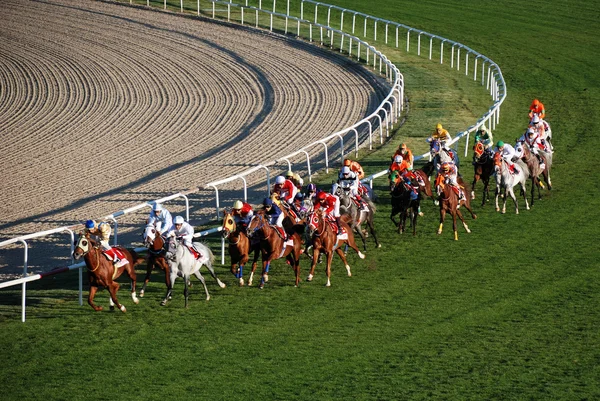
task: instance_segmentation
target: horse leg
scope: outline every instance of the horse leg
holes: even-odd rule
[[[530,208],[527,197],[526,192],[526,187],[525,182],[520,182],[521,191],[522,191],[527,210],[530,210]]]
[[[468,226],[465,220],[463,215],[462,214],[458,208],[456,212],[456,213],[459,218],[461,221],[467,233],[471,233],[471,231]]]
[[[165,298],[161,301],[160,305],[164,306],[166,305],[168,301],[172,299],[172,292],[175,281],[177,276],[177,272],[176,269],[171,269],[169,276],[169,280],[170,282],[168,286],[167,287],[167,291],[165,295]]]
[[[143,285],[140,292],[140,297],[144,297],[146,288],[148,283],[150,280],[151,273],[153,269],[154,265],[154,261],[151,262],[150,257],[147,262],[146,276],[145,277]]]
[[[351,277],[351,270],[346,258],[344,252],[341,251],[340,247],[339,247],[335,249],[335,251],[340,257],[347,271],[348,276]]]
[[[445,219],[446,211],[444,208],[441,208],[440,211],[440,222],[439,227],[437,233],[439,235],[441,235],[443,230],[443,224]]]
[[[475,199],[475,186],[478,181],[480,178],[478,174],[475,174],[474,177],[472,184],[471,197],[471,199]]]
[[[331,271],[331,267],[333,256],[333,252],[331,251],[327,252],[326,253],[327,259],[326,268],[327,282],[325,286],[328,287],[332,286],[331,285],[330,281]]]
[[[263,289],[266,282],[268,282],[268,274],[271,260],[273,256],[274,255],[270,254],[269,257],[263,258],[263,266],[260,283],[259,285],[259,289]]]
[[[503,196],[503,205],[501,213],[504,214],[506,213],[506,209],[507,195],[507,191],[508,191],[507,187],[504,187]]]
[[[350,231],[348,235],[348,239],[346,242],[346,246],[348,246],[352,248],[352,249],[356,251],[359,258],[364,259],[366,255],[362,253],[358,247],[356,243],[355,238],[352,232]]]
[[[453,224],[454,240],[457,241],[458,241],[458,236],[456,220],[457,216],[457,210],[455,210],[450,214],[452,214]]]
[[[417,223],[418,211],[419,205],[415,205],[412,209],[411,222],[413,229],[413,236],[416,236],[416,229]]]
[[[117,293],[119,289],[120,285],[117,282],[113,281],[112,283],[108,285],[108,290],[113,301],[118,309],[120,309],[124,314],[126,311],[126,307],[118,302]]]
[[[292,261],[294,268],[295,276],[295,287],[298,287],[300,282],[300,266],[299,259],[301,254],[302,244],[300,239],[299,238],[294,240],[294,249],[291,253],[292,257]]]
[[[209,272],[215,281],[216,281],[220,288],[224,288],[227,286],[217,277],[211,262],[209,261],[207,261],[205,265],[209,271]]]
[[[365,251],[367,250],[366,239],[366,238],[363,232],[362,231],[361,227],[354,222],[353,223],[352,228],[351,226],[352,231],[356,232],[360,236],[363,243],[363,247]]]
[[[139,304],[139,299],[137,298],[136,291],[136,285],[137,277],[135,271],[135,269],[132,262],[131,262],[126,265],[126,270],[130,278],[131,286],[131,296],[134,303],[135,304]]]
[[[188,282],[189,284],[189,275],[185,274],[183,275],[184,281],[184,299],[185,299],[184,303],[184,307],[187,308],[188,308],[189,287]]]
[[[306,281],[310,281],[309,282],[313,280],[315,268],[319,257],[320,251],[319,247],[317,246],[313,246],[313,256],[310,270],[308,275]],[[343,255],[343,253],[340,248],[340,253],[341,251]]]
[[[199,270],[194,273],[194,274],[196,277],[202,284],[205,291],[206,297],[206,301],[210,300],[210,296],[207,288],[205,280],[203,276],[200,272]]]
[[[95,311],[99,311],[104,310],[102,306],[95,305],[94,301],[95,295],[98,289],[98,286],[92,285],[90,285],[90,288],[88,298],[88,303]]]
[[[381,247],[381,244],[378,239],[375,230],[373,220],[373,213],[371,212],[368,217],[367,219],[367,223],[369,227],[369,230],[376,244],[376,247],[379,248]],[[366,243],[365,245],[365,252],[366,250]]]
[[[515,213],[518,214],[519,214],[518,206],[518,202],[516,197],[514,193],[514,189],[512,187],[508,192],[511,198],[512,198],[515,205]]]

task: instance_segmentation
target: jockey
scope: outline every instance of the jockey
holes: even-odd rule
[[[317,192],[317,188],[315,184],[311,183],[306,187],[306,192],[304,196],[305,201],[307,200],[313,203],[313,205],[316,201],[315,196],[316,198]]]
[[[365,174],[363,169],[361,165],[356,161],[353,161],[349,159],[345,159],[343,165],[349,167],[351,171],[353,171],[357,175],[359,180],[364,178]]]
[[[174,225],[166,236],[176,237],[175,238],[180,241],[191,250],[195,251],[196,255],[195,256],[198,260],[202,255],[199,249],[197,249],[192,241],[194,234],[194,228],[190,224],[186,222],[182,216],[176,216],[173,220]]]
[[[287,240],[287,235],[283,227],[282,223],[285,216],[282,211],[281,208],[270,199],[265,197],[263,204],[265,212],[265,216],[269,218],[269,223],[274,226],[279,232],[281,236],[284,240]]]
[[[525,134],[518,140],[526,143],[531,151],[537,158],[539,162],[541,169],[545,169],[544,161],[539,153],[539,150],[547,151],[546,143],[539,134],[533,128],[528,128]]]
[[[534,99],[529,109],[529,118],[531,119],[537,114],[541,120],[545,118],[545,110],[544,106],[538,99]]]
[[[296,173],[291,172],[293,171],[288,171],[285,176],[286,180],[290,181],[296,186],[297,190],[301,189],[303,185],[303,179]]]
[[[448,146],[452,139],[450,135],[446,129],[444,129],[441,123],[436,124],[436,129],[427,140],[428,144],[435,140],[439,140],[442,146],[446,149],[448,149],[447,145]]]
[[[389,172],[396,171],[400,171],[398,172],[402,173],[410,168],[410,164],[401,156],[403,155],[396,155],[393,160],[392,163],[389,168]]]
[[[516,156],[516,152],[514,148],[511,144],[506,144],[502,141],[498,141],[496,145],[496,151],[500,153],[503,160],[509,164],[509,170],[512,174],[516,174],[518,171],[513,161]]]
[[[285,200],[289,205],[293,200],[298,190],[295,184],[291,180],[287,179],[283,176],[277,176],[275,180],[275,184],[273,188],[272,193],[278,193],[280,200]]]
[[[487,130],[486,125],[482,124],[475,134],[475,142],[480,141],[483,145],[486,151],[491,152],[493,145],[493,136],[491,132]]]
[[[443,176],[448,184],[458,189],[458,193],[459,201],[465,200],[465,197],[463,189],[457,182],[458,172],[456,165],[452,162],[444,162],[440,167],[439,174]]]
[[[240,227],[239,230],[243,230],[245,231],[253,216],[252,206],[248,203],[238,200],[233,203],[232,210],[232,214],[236,225]]]
[[[172,230],[173,225],[172,221],[172,217],[169,211],[161,205],[159,203],[155,203],[153,206],[148,219],[147,225],[154,226],[158,234],[166,233]]]
[[[395,153],[392,157],[392,161],[396,161],[395,160],[397,156],[401,156],[403,160],[405,160],[407,163],[410,169],[412,169],[413,168],[414,158],[412,151],[409,149],[405,143],[402,143],[398,148]]]
[[[103,253],[113,258],[114,267],[119,268],[129,263],[130,262],[126,259],[121,260],[111,246],[110,247],[109,241],[111,232],[111,228],[109,222],[103,222],[97,223],[93,220],[87,220],[85,224],[85,232],[90,234],[94,236],[99,240],[103,250]]]
[[[355,200],[360,209],[366,209],[366,205],[362,198],[360,194],[360,182],[356,173],[351,170],[348,166],[343,166],[339,174],[337,183],[343,188],[350,188],[350,194]]]
[[[337,226],[338,232],[340,235],[342,232],[340,221],[340,215],[339,210],[340,206],[340,202],[339,198],[335,195],[324,192],[319,192],[317,196],[317,201],[315,205],[315,209],[323,208],[327,217],[330,221],[335,222]]]

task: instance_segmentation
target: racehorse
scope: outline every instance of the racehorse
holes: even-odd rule
[[[356,244],[353,233],[349,225],[345,221],[341,220],[340,225],[345,232],[340,236],[336,235],[330,223],[326,221],[325,215],[322,208],[308,215],[308,234],[312,240],[313,246],[313,255],[311,268],[306,281],[312,281],[316,265],[321,251],[325,253],[327,259],[326,263],[327,287],[331,285],[330,281],[331,271],[331,265],[334,251],[339,255],[346,268],[348,276],[351,277],[351,269],[347,262],[344,252],[341,248],[342,245],[346,244],[357,252],[358,256],[362,259],[366,256],[361,253]]]
[[[456,224],[456,217],[459,217],[467,233],[471,232],[466,223],[459,209],[460,206],[464,206],[470,213],[473,219],[478,218],[473,212],[470,206],[470,200],[468,196],[459,202],[457,193],[452,189],[451,185],[444,182],[444,178],[442,175],[438,175],[435,183],[437,192],[439,196],[440,214],[440,224],[437,233],[439,236],[442,232],[446,213],[451,213],[453,220],[453,225],[454,239],[458,241],[458,236]],[[462,180],[459,181],[459,185]]]
[[[502,211],[503,215],[506,211],[507,193],[510,195],[514,202],[515,206],[515,213],[519,215],[518,204],[514,191],[514,187],[519,184],[525,201],[527,211],[530,207],[526,195],[526,188],[525,184],[528,177],[527,172],[524,168],[516,168],[518,171],[514,174],[510,172],[509,165],[503,158],[501,154],[498,151],[494,156],[494,163],[496,171],[496,179],[497,187],[495,201],[496,199],[496,211],[500,210],[498,203],[498,198],[501,191],[503,194],[503,198],[504,198]]]
[[[471,190],[471,199],[475,199],[475,187],[477,182],[481,180],[484,186],[483,191],[482,201],[481,205],[484,206],[486,201],[490,199],[489,190],[489,185],[490,177],[495,173],[494,161],[489,152],[485,152],[485,148],[481,141],[477,141],[473,148],[475,157],[474,162],[474,177]]]
[[[254,273],[256,269],[258,259],[260,255],[260,245],[258,241],[251,242],[244,231],[237,228],[233,214],[229,211],[223,209],[223,215],[222,232],[223,238],[227,238],[229,242],[228,248],[231,259],[231,272],[235,277],[239,279],[239,285],[244,287],[243,270],[244,265],[248,262],[250,253],[254,252],[252,267],[250,276],[248,280],[248,286],[252,285]]]
[[[528,167],[532,184],[531,207],[534,203],[535,189],[537,186],[538,194],[538,199],[542,200],[540,188],[544,186],[538,177],[541,175],[546,183],[550,191],[552,188],[550,176],[550,171],[552,164],[552,152],[545,152],[541,150],[538,151],[545,163],[545,169],[541,168],[538,158],[532,153],[527,143],[519,141],[516,147],[516,154]]]
[[[367,251],[365,231],[362,228],[362,223],[366,222],[372,235],[377,247],[382,247],[375,232],[373,220],[376,209],[374,204],[369,200],[367,201],[368,207],[365,209],[360,210],[352,198],[349,189],[342,188],[342,186],[337,186],[334,193],[340,199],[340,215],[348,215],[350,218],[350,226],[362,239],[364,250]]]
[[[430,142],[430,152],[434,166],[436,166],[436,172],[438,166],[446,162],[451,162],[455,164],[458,170],[460,166],[460,161],[457,152],[451,149],[446,149],[441,143],[440,139],[435,139]]]
[[[158,267],[165,272],[165,284],[168,289],[170,286],[170,272],[169,265],[165,257],[166,252],[164,239],[161,235],[157,234],[156,230],[152,225],[148,225],[144,233],[144,245],[148,248],[147,259],[147,270],[143,286],[140,292],[140,297],[144,296],[147,285],[150,280],[151,273],[154,267]]]
[[[270,225],[264,210],[259,210],[253,217],[247,229],[247,235],[251,240],[255,236],[260,239],[260,246],[263,265],[259,287],[260,289],[264,289],[264,285],[268,280],[268,274],[271,262],[273,260],[285,257],[294,270],[295,274],[295,286],[298,287],[300,279],[300,271],[299,260],[302,246],[302,242],[299,234],[295,232],[291,235],[291,244],[280,237],[276,229]]]
[[[402,177],[398,171],[392,171],[390,175],[390,189],[392,210],[390,216],[390,218],[394,224],[398,227],[398,233],[403,233],[406,228],[406,219],[410,210],[411,216],[411,225],[413,229],[413,235],[416,235],[416,228],[418,212],[421,198],[420,192],[415,198],[413,190],[407,188]],[[395,215],[400,214],[400,219],[398,223],[395,220]]]
[[[81,233],[75,243],[75,248],[73,254],[74,259],[77,260],[83,256],[87,268],[90,285],[88,300],[88,304],[96,311],[101,311],[103,307],[94,304],[94,298],[99,286],[106,287],[110,294],[110,309],[113,310],[115,305],[123,312],[126,312],[126,307],[118,302],[117,293],[120,286],[115,280],[125,272],[129,276],[131,283],[131,296],[134,303],[138,305],[139,301],[136,295],[136,279],[135,266],[145,259],[138,256],[135,251],[126,249],[122,247],[112,247],[116,251],[121,253],[122,258],[126,258],[130,262],[119,268],[115,268],[113,261],[108,259],[103,253],[99,244],[90,237],[89,233]]]
[[[166,256],[170,269],[170,285],[167,290],[165,297],[161,303],[164,307],[171,298],[172,294],[173,286],[178,276],[183,277],[184,281],[184,289],[185,307],[188,308],[189,288],[191,285],[190,280],[191,274],[195,275],[202,284],[204,288],[206,296],[206,301],[210,300],[210,296],[206,284],[205,280],[200,271],[201,266],[205,264],[211,271],[214,260],[214,256],[211,250],[203,244],[199,243],[195,243],[195,247],[200,251],[200,256],[197,260],[185,244],[175,239],[175,237],[171,237],[168,242],[168,249]]]

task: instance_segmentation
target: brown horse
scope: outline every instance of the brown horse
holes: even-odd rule
[[[444,177],[440,174],[436,179],[435,186],[436,184],[436,190],[439,196],[440,212],[440,224],[437,233],[438,235],[442,233],[443,225],[446,213],[451,213],[453,220],[453,225],[454,239],[458,241],[458,236],[456,222],[456,217],[459,217],[467,233],[471,232],[466,223],[459,209],[460,206],[464,206],[471,214],[472,218],[476,220],[477,216],[473,212],[470,205],[470,201],[468,196],[459,202],[458,195],[454,190],[451,185],[444,183]],[[460,178],[459,184],[463,181]]]
[[[516,152],[521,154],[521,159],[528,167],[532,184],[531,193],[532,191],[531,200],[531,207],[534,203],[534,196],[535,189],[537,186],[538,200],[542,199],[541,194],[541,190],[544,186],[539,177],[541,175],[546,183],[550,191],[552,188],[550,176],[550,171],[552,163],[552,153],[540,151],[541,158],[545,164],[545,169],[541,168],[539,160],[531,151],[526,143],[520,141],[516,147]]]
[[[390,216],[390,218],[394,224],[398,227],[398,233],[403,233],[406,228],[406,220],[410,212],[411,217],[410,221],[413,229],[413,235],[416,236],[416,232],[417,218],[419,214],[419,207],[422,193],[420,189],[416,197],[415,197],[412,189],[408,188],[403,178],[398,171],[392,171],[389,176],[390,184],[390,190],[392,210]],[[399,223],[396,222],[395,215],[400,214]]]
[[[257,266],[257,262],[260,254],[260,243],[257,241],[253,244],[242,229],[238,229],[231,211],[223,210],[222,234],[224,238],[228,239],[229,243],[228,248],[231,260],[231,272],[235,277],[239,279],[239,285],[244,287],[243,270],[244,265],[248,262],[250,253],[253,252],[254,256],[251,273],[247,284],[251,286],[253,281],[253,277]]]
[[[471,190],[471,199],[475,199],[475,187],[477,182],[481,180],[484,186],[483,191],[482,201],[481,205],[484,206],[486,202],[490,200],[489,189],[489,184],[491,176],[493,175],[495,170],[494,161],[488,152],[486,152],[483,144],[479,141],[477,141],[473,148],[474,154],[474,177]]]
[[[83,256],[87,267],[90,284],[88,303],[94,310],[99,311],[104,309],[100,306],[95,305],[93,301],[99,286],[106,287],[110,294],[111,311],[115,304],[122,312],[126,312],[125,306],[119,303],[117,297],[117,292],[120,286],[115,280],[125,271],[130,278],[131,282],[131,295],[135,304],[139,303],[136,293],[136,279],[135,266],[145,259],[138,256],[135,251],[126,249],[122,247],[113,247],[122,252],[129,263],[119,268],[115,268],[113,261],[108,259],[102,252],[102,250],[98,243],[90,238],[89,233],[81,233],[75,244],[75,248],[73,256],[76,261]]]
[[[168,289],[171,287],[170,278],[170,270],[169,265],[165,257],[166,252],[164,239],[161,235],[157,233],[154,227],[148,225],[144,234],[144,245],[148,248],[147,259],[147,269],[144,283],[140,292],[140,297],[144,296],[147,285],[150,280],[151,273],[155,266],[165,272],[165,283]]]
[[[293,245],[287,245],[285,241],[279,235],[276,228],[270,225],[264,210],[260,210],[253,217],[247,229],[247,236],[251,239],[255,236],[260,238],[260,246],[263,266],[259,288],[264,288],[264,283],[268,281],[268,274],[271,262],[273,260],[285,257],[294,270],[295,274],[295,286],[298,287],[300,280],[300,270],[299,261],[302,245],[301,239],[299,233],[294,233],[290,236],[293,241]]]
[[[341,248],[342,245],[346,244],[357,252],[358,256],[363,260],[365,256],[358,248],[355,242],[353,231],[350,227],[344,220],[340,220],[340,225],[345,232],[345,237],[338,237],[334,232],[330,224],[326,220],[325,215],[322,209],[318,209],[308,216],[308,236],[312,239],[313,249],[313,255],[311,268],[308,276],[307,281],[312,281],[314,275],[314,271],[321,251],[325,253],[327,258],[326,269],[327,281],[326,286],[330,287],[331,265],[334,251],[339,255],[347,270],[348,276],[351,276],[351,269],[347,262],[344,252]]]

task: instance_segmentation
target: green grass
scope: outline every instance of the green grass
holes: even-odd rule
[[[77,304],[76,274],[66,274],[35,282],[28,287],[28,321],[20,323],[20,288],[0,291],[0,313],[3,399],[157,399],[356,399],[360,400],[423,399],[548,399],[571,400],[600,398],[600,289],[598,253],[598,135],[599,81],[597,77],[600,7],[591,2],[544,2],[542,18],[532,19],[532,5],[505,0],[493,3],[447,1],[393,2],[374,0],[337,2],[346,7],[404,23],[461,42],[493,59],[502,68],[509,91],[494,138],[512,141],[524,129],[527,107],[534,96],[544,101],[555,134],[556,154],[552,190],[528,212],[500,214],[475,202],[478,220],[467,220],[474,233],[459,232],[459,241],[454,243],[448,221],[442,236],[436,236],[438,213],[429,201],[422,206],[426,216],[419,220],[417,237],[396,234],[389,219],[388,199],[383,182],[378,182],[379,208],[375,223],[384,248],[369,251],[366,262],[350,255],[353,277],[348,278],[338,260],[334,263],[331,289],[326,287],[321,264],[314,282],[294,288],[291,268],[276,262],[266,289],[238,288],[225,266],[217,272],[230,286],[222,290],[209,280],[212,301],[204,303],[199,286],[194,285],[190,308],[184,311],[180,280],[172,303],[165,307],[157,305],[165,292],[161,274],[155,273],[149,291],[138,306],[133,305],[125,289],[119,293],[129,313],[94,312]],[[376,152],[361,152],[367,173],[384,170],[397,144],[406,140],[416,151],[425,151],[424,138],[439,120],[455,132],[473,123],[491,103],[480,86],[445,66],[407,53],[401,50],[383,49],[405,75],[410,106],[408,120],[391,141]],[[96,296],[99,303],[108,306],[107,291]],[[303,278],[310,264],[302,259]],[[471,178],[467,157],[465,177]],[[324,185],[332,179],[324,175],[320,179]]]

